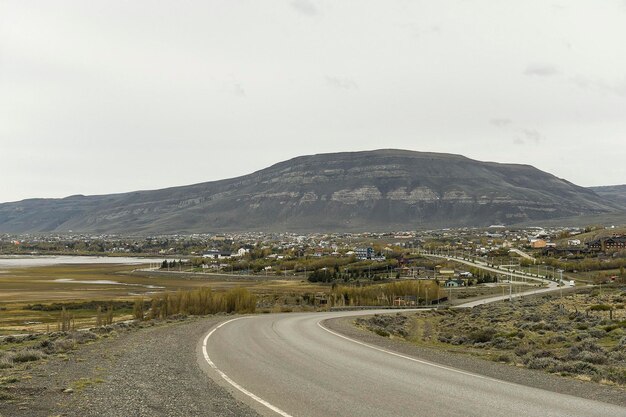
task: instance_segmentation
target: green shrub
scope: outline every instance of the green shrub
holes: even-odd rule
[[[495,329],[491,328],[485,328],[483,329],[475,330],[469,334],[469,339],[476,343],[485,343],[491,341],[494,336],[497,333]]]
[[[381,328],[373,328],[374,332],[380,336],[387,337],[391,336],[390,335],[390,333],[385,330]]]
[[[626,385],[626,368],[622,367],[616,368],[618,367],[606,367],[604,374],[605,378],[611,381],[622,385]]]
[[[589,307],[589,310],[592,311],[608,311],[612,310],[612,307],[610,305],[602,304],[597,304]]]
[[[511,359],[509,355],[505,354],[500,354],[495,357],[495,359],[497,362],[510,363],[511,361]]]

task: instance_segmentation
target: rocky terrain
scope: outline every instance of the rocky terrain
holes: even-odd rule
[[[482,226],[498,223],[507,224],[572,216],[608,213],[620,209],[619,204],[603,199],[592,190],[580,187],[530,166],[476,161],[459,155],[415,152],[399,150],[379,150],[364,152],[326,154],[298,157],[242,177],[175,188],[97,196],[74,196],[63,199],[34,199],[0,205],[0,232],[55,232],[70,231],[143,233],[241,231],[254,230],[297,231],[347,231],[405,229],[425,227]]]

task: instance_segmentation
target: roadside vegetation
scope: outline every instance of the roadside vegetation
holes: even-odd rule
[[[402,338],[415,344],[479,357],[516,366],[542,370],[555,374],[619,386],[626,387],[626,288],[612,287],[601,290],[594,288],[585,288],[561,299],[547,296],[530,298],[512,302],[503,302],[479,306],[472,309],[451,309],[385,316],[375,316],[355,320],[358,325],[385,337]]]
[[[12,384],[29,377],[29,372],[33,363],[54,359],[68,360],[68,355],[81,345],[106,337],[116,336],[120,332],[184,319],[190,316],[199,316],[234,313],[243,314],[256,312],[257,297],[244,288],[234,288],[225,292],[215,292],[208,288],[158,294],[148,301],[138,297],[132,304],[133,320],[113,322],[114,305],[120,306],[120,303],[110,303],[104,310],[99,303],[71,303],[67,305],[55,303],[49,305],[39,304],[30,306],[31,308],[56,312],[58,320],[55,331],[0,337],[0,401],[11,401],[16,399],[12,392]],[[77,329],[72,313],[75,310],[84,311],[86,307],[96,308],[96,326],[88,329]],[[82,380],[67,389],[78,390],[91,386],[93,381],[89,380]],[[128,301],[121,305],[128,309]]]

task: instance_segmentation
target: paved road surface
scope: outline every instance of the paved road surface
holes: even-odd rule
[[[425,362],[362,344],[325,330],[319,323],[327,318],[377,313],[371,310],[364,312],[347,312],[265,315],[236,319],[225,323],[204,339],[206,346],[204,356],[220,371],[213,370],[216,379],[227,385],[218,371],[241,389],[230,388],[236,395],[265,415],[303,416],[522,416],[605,417],[626,415],[626,408],[509,383]]]

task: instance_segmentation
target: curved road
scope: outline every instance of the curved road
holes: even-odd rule
[[[438,365],[371,346],[345,337],[324,328],[323,321],[330,318],[388,312],[371,310],[362,312],[345,312],[261,315],[230,320],[215,328],[204,338],[201,350],[203,360],[212,367],[210,372],[238,397],[265,415],[302,416],[517,416],[603,416],[626,416],[626,408],[510,383]]]

